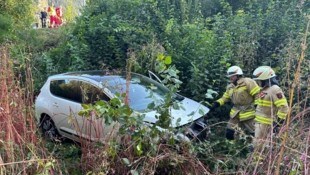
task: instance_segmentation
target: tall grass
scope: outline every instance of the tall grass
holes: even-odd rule
[[[290,51],[288,54],[289,63],[297,62],[297,65],[292,65],[288,64],[287,72],[293,72],[294,76],[291,84],[288,90],[289,97],[288,95],[289,110],[285,125],[281,129],[278,134],[270,133],[265,143],[264,148],[259,153],[255,152],[248,161],[253,162],[254,166],[254,171],[247,169],[254,174],[278,175],[287,174],[291,175],[300,174],[309,174],[310,160],[309,152],[310,140],[310,130],[309,126],[310,122],[309,118],[310,114],[309,102],[307,101],[309,96],[309,88],[304,92],[300,91],[301,82],[300,84],[301,75],[304,73],[302,70],[303,64],[307,64],[306,60],[307,42],[310,21],[309,17],[307,26],[300,45],[300,54]],[[308,77],[307,82],[303,82],[309,87],[310,77]],[[296,61],[296,55],[298,55]],[[307,76],[307,72],[304,72]],[[287,77],[291,77],[289,74]],[[304,97],[301,99],[298,97]],[[254,160],[256,159],[262,159],[260,160]]]
[[[55,166],[53,159],[49,159],[41,142],[38,136],[33,114],[33,95],[31,71],[29,64],[25,72],[25,84],[24,88],[21,88],[20,83],[21,82],[20,73],[13,72],[13,62],[10,58],[9,49],[9,45],[2,45],[0,48],[0,174],[29,174],[53,172],[54,171],[51,165]]]

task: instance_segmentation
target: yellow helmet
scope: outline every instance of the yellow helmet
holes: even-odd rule
[[[227,71],[227,77],[230,77],[236,75],[243,75],[243,72],[241,68],[237,66],[231,66],[233,67],[229,67]]]
[[[256,68],[253,73],[254,78],[252,79],[257,80],[266,80],[276,76],[276,75],[272,68],[268,66],[259,66],[261,67]]]

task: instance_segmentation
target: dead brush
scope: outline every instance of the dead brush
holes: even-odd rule
[[[28,66],[25,72],[26,76],[26,86],[22,88],[18,77],[16,77],[17,73],[13,71],[13,63],[9,53],[9,45],[2,45],[0,48],[0,131],[0,174],[33,174],[47,170],[45,169],[45,163],[49,162],[46,157],[44,152],[45,152],[37,137],[35,124],[33,116],[33,111],[32,107],[33,103],[33,96],[31,72]]]
[[[253,153],[251,157],[245,161],[250,163],[245,167],[245,172],[252,174],[264,174],[268,175],[273,174],[279,175],[280,174],[290,174],[288,175],[302,174],[306,175],[310,173],[310,158],[309,154],[310,136],[309,124],[310,108],[307,106],[309,97],[309,88],[304,92],[300,91],[301,87],[300,79],[303,74],[307,75],[309,72],[302,72],[303,64],[305,60],[307,44],[307,39],[310,23],[308,15],[308,22],[305,33],[303,36],[302,42],[300,46],[301,53],[300,55],[288,48],[288,60],[287,70],[288,74],[287,77],[290,77],[289,71],[294,70],[294,78],[288,90],[289,94],[288,98],[289,108],[288,116],[286,120],[286,124],[281,128],[278,134],[270,132],[269,137],[265,142],[263,149]],[[309,87],[309,76],[305,85]],[[290,62],[296,62],[298,65],[291,65]],[[298,55],[298,59],[296,60],[296,55]],[[291,43],[288,45],[295,45]]]
[[[277,162],[279,158],[280,154],[281,146],[281,141],[283,140],[284,132],[290,132],[285,146],[285,150],[283,154],[283,159],[279,167],[281,174],[309,174],[310,161],[309,151],[310,137],[309,122],[310,110],[309,108],[293,116],[290,126],[287,130],[285,125],[281,129],[278,134],[270,133],[268,138],[264,141],[265,143],[262,150],[258,152],[254,152],[250,157],[243,162],[244,166],[240,172],[244,172],[243,174],[249,173],[250,174],[274,174],[278,167]],[[302,123],[301,117],[302,118],[306,119],[306,125]]]
[[[139,174],[143,175],[154,174],[201,174],[211,174],[209,169],[190,151],[190,147],[188,143],[180,144],[173,145],[164,143],[160,143],[157,145],[156,154],[146,151],[144,155],[139,156],[134,152],[133,141],[129,142],[122,142],[123,149],[119,149],[117,156],[111,162],[111,168],[115,174]]]

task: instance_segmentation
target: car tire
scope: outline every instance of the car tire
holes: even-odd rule
[[[54,123],[52,119],[47,115],[46,115],[44,116],[43,116],[40,127],[43,135],[44,137],[52,141],[60,141],[60,136]]]

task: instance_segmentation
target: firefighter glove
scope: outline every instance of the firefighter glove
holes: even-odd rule
[[[280,129],[282,126],[284,122],[284,120],[280,119],[277,121],[273,122],[273,132],[277,134],[278,132],[279,134]]]
[[[219,102],[214,102],[210,109],[211,110],[213,110],[219,107],[220,106]]]
[[[226,130],[226,139],[230,140],[234,140],[234,138],[235,130],[228,128]]]

